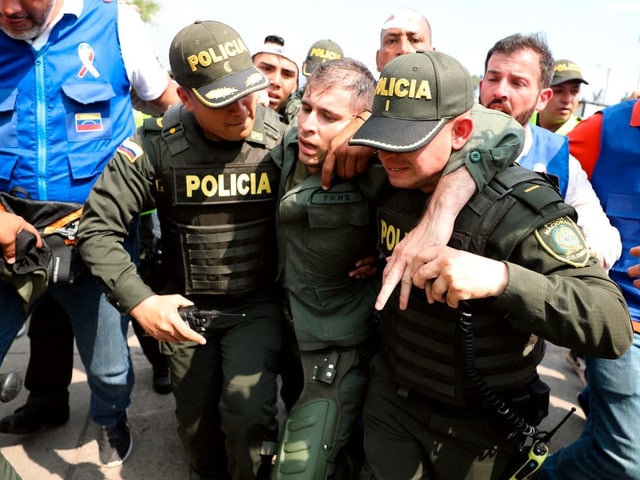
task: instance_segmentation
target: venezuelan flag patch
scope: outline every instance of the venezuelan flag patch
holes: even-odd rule
[[[102,118],[100,113],[79,113],[75,115],[75,128],[77,132],[90,132],[103,131],[104,127]]]
[[[125,157],[133,164],[138,156],[139,157],[143,152],[142,148],[134,142],[130,140],[126,140],[116,151]]]

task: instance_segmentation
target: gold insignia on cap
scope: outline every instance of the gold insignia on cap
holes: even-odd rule
[[[246,80],[245,81],[245,86],[249,87],[250,86],[262,83],[264,81],[264,77],[263,74],[257,72],[248,76]]]
[[[564,263],[577,267],[582,267],[586,265],[589,258],[589,253],[584,236],[581,230],[571,218],[564,216],[547,223],[535,231],[535,237],[542,248],[554,258]]]
[[[218,99],[227,97],[232,95],[237,92],[237,88],[225,87],[215,89],[208,92],[205,96],[209,99]]]

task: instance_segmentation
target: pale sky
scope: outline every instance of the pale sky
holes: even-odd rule
[[[182,28],[198,19],[222,21],[238,31],[252,52],[269,33],[285,37],[285,47],[300,65],[310,45],[319,39],[330,38],[341,46],[346,56],[355,58],[367,64],[376,77],[375,54],[379,44],[380,27],[392,11],[399,7],[411,7],[425,14],[431,24],[435,48],[457,58],[473,75],[482,75],[485,54],[496,41],[513,33],[543,32],[556,59],[567,58],[581,65],[585,79],[591,84],[582,86],[583,99],[592,100],[594,94],[606,88],[606,103],[616,103],[630,90],[640,90],[640,0],[597,1],[593,0],[539,0],[532,2],[509,0],[452,0],[436,2],[396,2],[373,0],[364,2],[348,0],[324,0],[317,2],[282,0],[239,0],[207,2],[200,0],[156,0],[162,7],[148,27],[161,63],[168,68],[168,49],[173,36]]]

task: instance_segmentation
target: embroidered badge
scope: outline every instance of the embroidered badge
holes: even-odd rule
[[[100,113],[79,113],[75,115],[75,128],[77,132],[90,132],[103,131],[104,128],[102,118]]]
[[[80,78],[84,78],[84,77],[88,71],[94,78],[98,78],[100,74],[97,69],[93,65],[94,59],[95,57],[93,48],[88,43],[84,42],[78,45],[78,56],[81,62],[82,62],[82,66],[77,75]]]
[[[535,236],[542,248],[553,257],[562,262],[573,266],[580,267],[585,266],[589,258],[589,252],[582,232],[571,218],[563,216],[546,224],[540,228],[536,229]]]

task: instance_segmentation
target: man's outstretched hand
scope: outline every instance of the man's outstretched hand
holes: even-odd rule
[[[206,339],[201,335],[192,330],[189,326],[180,316],[177,308],[192,305],[192,302],[180,295],[175,294],[173,295],[153,295],[145,299],[137,305],[130,311],[130,315],[136,319],[145,332],[160,341],[171,342],[192,341],[201,345],[206,344]]]
[[[430,247],[442,245],[446,245],[451,237],[456,217],[476,191],[476,184],[467,169],[463,167],[441,178],[429,202],[425,213],[417,226],[404,237],[395,247],[392,254],[387,260],[387,264],[383,272],[382,285],[375,304],[376,310],[382,310],[396,287],[400,282],[400,295],[399,304],[401,309],[406,309],[413,282],[413,275],[425,262],[418,257],[420,253]]]
[[[640,277],[640,263],[632,266],[628,268],[627,272],[629,276],[634,277]],[[640,257],[640,246],[635,246],[630,249],[631,256]],[[633,282],[634,286],[640,289],[640,278],[635,278]]]

